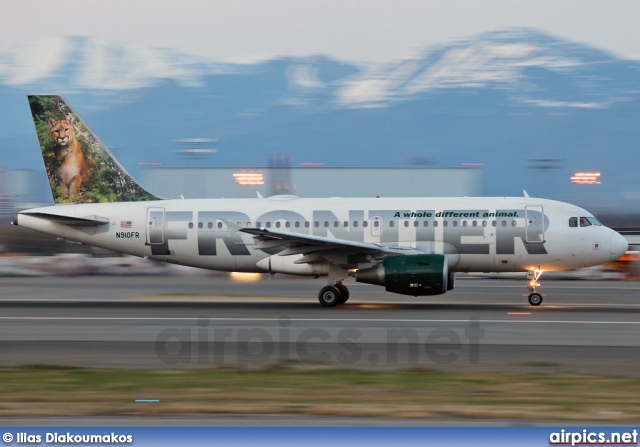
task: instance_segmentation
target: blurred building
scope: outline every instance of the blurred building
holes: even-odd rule
[[[302,197],[398,197],[473,196],[482,194],[482,170],[475,168],[392,167],[287,167],[275,164],[271,166],[258,168],[213,167],[153,167],[145,169],[142,185],[152,193],[164,198],[178,198],[182,195],[186,198],[254,198],[259,193],[265,197],[280,194],[292,194]]]

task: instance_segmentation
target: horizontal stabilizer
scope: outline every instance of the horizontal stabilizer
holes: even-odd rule
[[[96,226],[109,224],[109,219],[104,217],[92,215],[94,216],[74,217],[54,214],[39,212],[22,212],[17,215],[27,215],[48,220],[57,223],[73,226]]]

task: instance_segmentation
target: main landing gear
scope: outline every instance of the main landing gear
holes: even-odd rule
[[[528,300],[531,306],[539,306],[543,300],[543,295],[535,291],[536,287],[541,285],[537,282],[544,271],[538,270],[527,272],[527,285],[530,292],[528,296]]]
[[[346,303],[349,297],[349,291],[347,287],[340,282],[332,286],[327,286],[321,289],[318,296],[318,299],[321,305],[327,307],[332,307],[337,305]]]
[[[350,272],[339,267],[331,263],[329,270],[327,281],[327,286],[321,289],[318,295],[318,299],[321,305],[325,307],[331,307],[346,303],[349,297],[349,289],[342,283],[346,278],[350,276]]]

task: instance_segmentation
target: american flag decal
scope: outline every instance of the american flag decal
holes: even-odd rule
[[[120,226],[122,228],[132,228],[132,221],[121,221]]]

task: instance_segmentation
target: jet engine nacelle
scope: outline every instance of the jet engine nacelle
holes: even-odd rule
[[[429,254],[425,255],[412,255],[391,257],[374,267],[358,270],[356,274],[356,282],[385,286],[387,291],[400,294],[416,296],[426,296],[443,294],[452,288],[453,284],[449,285],[448,257],[444,255],[438,254]]]
[[[325,262],[314,263],[312,264],[304,263],[296,264],[296,261],[302,258],[302,255],[284,256],[274,255],[265,258],[257,262],[256,265],[259,269],[269,273],[277,273],[297,275],[303,275],[307,276],[311,275],[322,276],[327,275],[329,271],[329,263]]]

